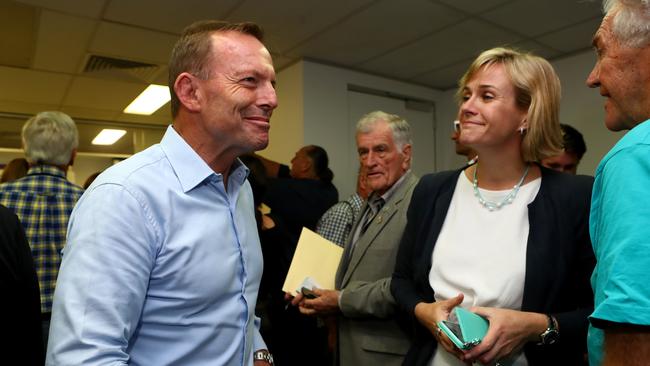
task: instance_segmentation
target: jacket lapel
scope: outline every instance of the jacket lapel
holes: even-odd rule
[[[368,249],[381,233],[389,222],[401,207],[402,204],[408,204],[408,202],[404,202],[405,197],[410,187],[416,183],[417,179],[410,171],[401,185],[388,202],[386,202],[378,215],[374,219],[364,234],[360,236],[352,251],[351,255],[347,264],[347,268],[339,268],[340,272],[344,269],[344,273],[341,280],[340,287],[345,287],[350,279],[351,275],[359,264]],[[344,255],[348,254],[352,243],[348,243]],[[358,221],[354,229],[360,224]],[[363,209],[366,210],[367,202]]]

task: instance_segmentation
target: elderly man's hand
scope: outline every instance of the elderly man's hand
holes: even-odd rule
[[[313,299],[309,299],[301,295],[295,297],[292,302],[294,305],[297,304],[301,313],[307,315],[317,315],[319,316],[333,314],[340,312],[338,301],[340,295],[340,291],[333,290],[315,289],[312,290],[317,297]]]

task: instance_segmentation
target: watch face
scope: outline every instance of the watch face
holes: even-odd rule
[[[559,338],[559,333],[555,330],[548,330],[542,334],[542,343],[546,345],[551,345],[555,343]]]
[[[273,365],[273,358],[271,354],[267,352],[263,351],[256,351],[254,354],[254,361],[265,361],[271,365]]]

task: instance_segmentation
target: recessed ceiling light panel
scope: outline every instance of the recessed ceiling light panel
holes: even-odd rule
[[[126,130],[108,129],[103,129],[92,141],[92,145],[111,145],[113,144],[126,134]]]
[[[171,98],[168,86],[151,84],[135,99],[122,111],[129,114],[150,115],[168,102]]]

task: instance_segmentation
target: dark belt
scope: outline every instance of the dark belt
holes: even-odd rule
[[[51,312],[47,312],[45,313],[41,313],[41,319],[42,321],[51,320]]]

